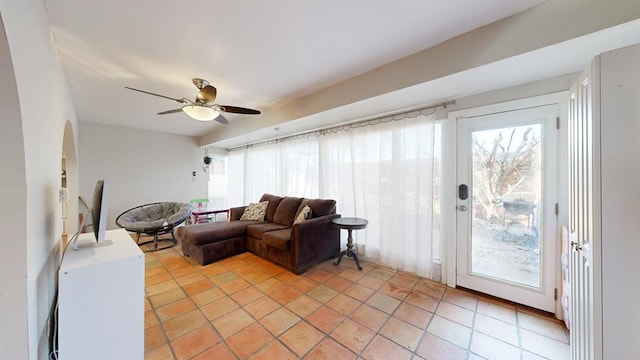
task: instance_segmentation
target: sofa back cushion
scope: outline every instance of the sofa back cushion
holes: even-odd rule
[[[307,205],[311,208],[311,214],[312,218],[316,218],[322,216],[333,214],[335,214],[336,210],[336,201],[328,199],[306,199],[306,198],[301,201],[296,213],[298,213],[303,210],[304,206]]]
[[[276,210],[273,218],[273,222],[284,225],[292,226],[299,207],[302,200],[302,198],[292,197],[284,197],[278,206]]]
[[[279,205],[283,198],[283,197],[265,193],[262,197],[261,196],[260,202],[265,201],[269,201],[266,212],[264,220],[268,222],[273,222],[274,220],[274,215]]]

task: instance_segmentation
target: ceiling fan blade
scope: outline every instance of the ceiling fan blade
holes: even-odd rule
[[[217,95],[217,89],[211,85],[207,85],[204,87],[198,92],[197,97],[197,102],[199,102],[205,104],[213,104],[214,101]]]
[[[227,119],[221,114],[220,113],[214,120],[220,123],[220,124],[227,125],[229,123]]]
[[[222,111],[231,113],[248,114],[259,114],[262,113],[258,110],[240,107],[225,105],[219,105],[218,108]]]
[[[171,114],[181,112],[183,111],[182,108],[178,108],[180,109],[176,109],[160,112],[157,114],[160,115]]]
[[[143,90],[133,88],[124,86],[126,87],[124,88],[131,90],[159,97],[166,98],[166,99],[173,100],[180,103],[184,103],[184,99],[180,99],[174,98],[167,96]]]

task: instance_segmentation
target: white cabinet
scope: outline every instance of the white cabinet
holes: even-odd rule
[[[640,333],[640,312],[637,305],[640,294],[638,279],[640,272],[640,192],[638,188],[640,184],[640,44],[601,54],[595,59],[590,72],[583,75],[572,91],[569,132],[570,172],[570,229],[574,242],[571,259],[572,282],[571,337],[573,359],[636,359]]]
[[[59,359],[63,360],[110,359],[144,359],[144,254],[124,229],[106,231],[105,244],[97,244],[92,234],[83,234],[78,238],[79,249],[75,251],[71,245],[66,250],[59,272],[58,314],[59,350]]]

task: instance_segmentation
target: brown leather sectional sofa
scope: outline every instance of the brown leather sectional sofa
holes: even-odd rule
[[[269,201],[264,221],[254,221],[240,220],[246,206],[230,209],[230,222],[215,222],[178,227],[176,234],[181,243],[184,255],[194,257],[200,264],[205,265],[220,259],[248,251],[281,265],[297,274],[303,273],[312,265],[335,256],[339,253],[340,239],[339,229],[333,226],[332,220],[342,215],[336,214],[336,201],[326,199],[312,199],[292,197],[282,197],[264,193],[260,201]],[[311,208],[311,217],[294,225],[294,220],[306,205]]]

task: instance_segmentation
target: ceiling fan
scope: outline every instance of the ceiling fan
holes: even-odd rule
[[[124,87],[127,89],[140,92],[147,94],[164,98],[183,104],[182,108],[160,112],[158,115],[177,113],[182,111],[195,120],[204,121],[208,121],[215,120],[222,124],[228,124],[228,120],[220,113],[223,112],[245,114],[260,114],[259,110],[227,105],[219,105],[214,103],[217,93],[217,89],[206,80],[198,78],[193,78],[192,81],[199,91],[194,102],[186,98],[175,98],[147,91],[128,87]]]

